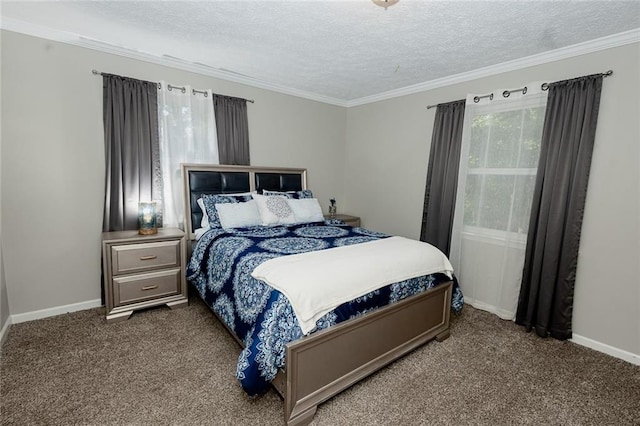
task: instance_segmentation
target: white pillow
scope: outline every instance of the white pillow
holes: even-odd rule
[[[255,200],[251,200],[243,203],[233,203],[215,204],[222,228],[239,228],[260,225],[262,221],[260,213],[257,204]]]
[[[201,228],[208,228],[209,226],[209,222],[207,213],[202,198],[197,198],[197,203],[200,208],[203,215],[200,224]],[[192,226],[193,228],[193,223]]]
[[[204,203],[202,198],[198,198],[197,203],[200,208],[203,215],[201,220],[200,227],[203,228],[209,228],[209,220]],[[254,191],[252,192],[239,193],[229,194],[221,194],[219,195],[238,196],[242,196],[251,195],[257,192]],[[192,224],[192,227],[194,227],[194,224]]]
[[[320,222],[324,221],[324,216],[320,204],[316,198],[302,198],[300,199],[287,199],[287,203],[293,212],[297,223],[301,223]]]
[[[287,198],[282,196],[267,196],[256,194],[251,195],[257,203],[258,208],[262,221],[262,225],[286,225],[296,223],[296,219],[292,210],[287,202]]]

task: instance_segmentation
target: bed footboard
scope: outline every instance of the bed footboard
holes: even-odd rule
[[[449,337],[449,326],[452,283],[450,282],[358,318],[335,326],[288,344],[286,355],[286,383],[280,382],[276,388],[286,384],[285,398],[285,420],[288,425],[304,425],[310,422],[319,404],[421,345],[435,338],[441,341]]]

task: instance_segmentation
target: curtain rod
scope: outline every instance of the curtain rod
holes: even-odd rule
[[[182,91],[182,93],[186,93],[186,88],[183,86],[175,86],[167,83],[167,87],[170,92],[174,89],[178,89]],[[192,94],[200,93],[207,97],[208,95],[206,90],[202,90],[192,89]],[[93,74],[102,76],[106,74],[101,72],[94,69],[93,68],[92,73]],[[252,99],[237,98],[239,99],[243,99],[248,102],[252,103],[256,102]],[[162,88],[161,87],[161,83],[155,83],[158,85],[158,89]],[[227,96],[225,95],[220,95],[223,96]]]
[[[502,93],[503,97],[507,98],[511,93],[516,92],[521,92],[525,95],[527,92],[527,86],[519,89],[506,90]],[[494,95],[493,93],[489,93],[491,94],[480,96],[474,96],[474,102],[478,103],[480,99],[487,98],[493,99]],[[613,70],[609,70],[603,73],[599,73],[604,77],[607,77],[613,74]],[[546,82],[541,85],[541,90],[546,91],[549,87],[549,83]],[[426,109],[430,109],[436,107],[441,104],[434,105],[427,105]]]

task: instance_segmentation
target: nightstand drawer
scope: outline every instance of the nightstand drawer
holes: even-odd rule
[[[118,277],[113,277],[114,293],[114,305],[116,306],[138,302],[149,299],[177,294],[181,291],[179,287],[181,268],[162,271]]]
[[[166,267],[174,267],[180,265],[180,240],[133,244],[112,246],[112,272],[114,275],[141,271]]]

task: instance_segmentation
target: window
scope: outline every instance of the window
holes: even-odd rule
[[[183,227],[184,219],[183,192],[180,163],[194,163],[217,164],[219,159],[218,154],[217,133],[211,91],[193,91],[190,86],[180,87],[173,87],[162,81],[158,97],[158,113],[160,156],[162,172],[163,189],[162,208],[162,223],[164,227]]]
[[[505,319],[514,319],[522,274],[530,213],[535,185],[546,107],[546,92],[540,91],[540,85],[532,83],[527,94],[513,94],[506,98],[500,95],[491,100],[486,97],[479,103],[474,102],[473,95],[467,98],[462,139],[459,175],[451,243],[450,259],[460,283],[466,301],[475,307],[493,312]]]
[[[526,236],[529,219],[530,208],[535,182],[545,110],[544,105],[500,111],[488,111],[484,108],[478,108],[471,121],[467,158],[465,185],[463,231],[498,238],[504,237],[507,232]]]

